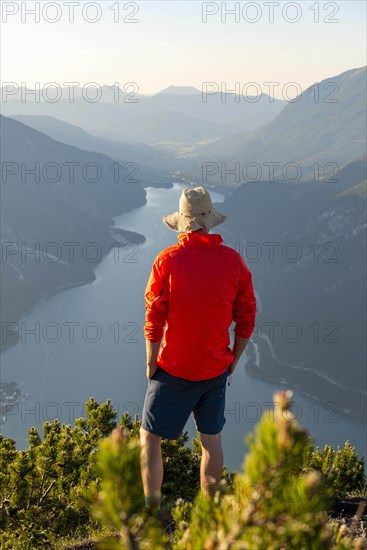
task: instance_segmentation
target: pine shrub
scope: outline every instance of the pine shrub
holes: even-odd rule
[[[221,487],[214,497],[204,497],[200,490],[200,472],[201,446],[199,437],[192,440],[192,448],[187,447],[188,437],[185,431],[177,441],[162,440],[162,451],[164,464],[163,505],[171,508],[176,530],[169,538],[161,529],[158,518],[146,515],[140,472],[140,455],[139,432],[141,424],[137,416],[133,419],[126,413],[117,421],[110,400],[100,405],[92,398],[86,404],[86,416],[76,420],[74,427],[55,421],[43,423],[43,439],[34,427],[29,430],[28,449],[17,452],[15,441],[0,435],[0,537],[2,549],[52,548],[55,542],[78,533],[78,538],[96,530],[101,524],[116,533],[116,538],[100,541],[99,548],[130,548],[136,550],[151,548],[171,548],[176,550],[217,549],[281,550],[286,548],[347,550],[364,548],[362,541],[348,539],[341,529],[327,522],[327,511],[332,495],[366,490],[363,458],[359,458],[348,440],[343,449],[327,446],[314,449],[312,440],[291,413],[291,393],[281,392],[274,395],[274,413],[266,411],[248,440],[249,453],[244,457],[242,472],[230,474],[224,466]]]

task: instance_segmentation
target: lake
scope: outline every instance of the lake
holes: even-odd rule
[[[125,412],[141,415],[147,383],[145,374],[144,307],[144,291],[154,259],[160,250],[177,242],[177,235],[163,224],[162,215],[175,211],[184,185],[176,184],[170,189],[147,188],[147,204],[116,218],[116,226],[146,235],[146,243],[112,250],[95,269],[96,279],[93,283],[62,291],[39,303],[23,320],[28,332],[24,340],[1,353],[1,366],[2,382],[15,381],[21,385],[23,395],[28,394],[11,413],[7,413],[7,420],[2,430],[3,434],[16,440],[18,449],[27,448],[27,432],[30,426],[42,427],[43,422],[57,418],[64,423],[73,423],[74,419],[84,415],[84,404],[92,395],[100,404],[110,398],[119,416]],[[244,366],[247,359],[243,356],[234,374],[232,384],[227,388],[226,421],[222,434],[225,464],[231,470],[240,470],[246,448],[244,436],[253,429],[261,414],[270,407],[274,391],[286,387],[256,378],[247,373]],[[366,456],[366,437],[364,424],[355,418],[330,411],[326,404],[318,403],[293,389],[296,416],[309,431],[317,445],[343,445],[348,438],[360,455]],[[186,426],[190,439],[196,436],[194,420],[191,416]],[[229,246],[224,224],[211,230],[221,234]],[[222,202],[225,196],[216,192],[210,192],[214,202]],[[41,336],[36,340],[31,331],[37,324]],[[254,343],[250,356],[258,358],[258,351]]]

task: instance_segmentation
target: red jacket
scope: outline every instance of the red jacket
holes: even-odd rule
[[[229,346],[230,339],[228,330],[233,320],[236,324],[234,333],[245,338],[250,337],[254,329],[256,310],[256,303],[252,283],[252,275],[240,254],[233,249],[222,244],[223,240],[219,234],[189,232],[178,234],[179,243],[169,247],[159,253],[155,259],[145,292],[145,306],[146,312],[144,330],[145,337],[152,342],[158,342],[164,337],[157,359],[157,364],[172,375],[194,381],[213,378],[223,373],[233,360],[233,353]]]

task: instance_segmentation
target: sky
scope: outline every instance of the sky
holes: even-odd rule
[[[181,0],[124,2],[104,0],[97,2],[78,1],[38,2],[8,2],[1,0],[1,82],[26,83],[27,87],[34,88],[35,84],[79,82],[83,85],[89,82],[112,85],[117,82],[121,87],[135,81],[141,94],[153,94],[170,85],[197,87],[200,91],[205,81],[227,90],[236,89],[255,95],[254,89],[248,87],[250,82],[256,82],[259,90],[267,92],[266,82],[277,82],[274,96],[281,99],[289,82],[296,82],[302,91],[312,84],[350,69],[366,65],[366,5],[365,1],[313,2],[306,1],[288,2],[279,0],[275,2],[209,2]],[[39,16],[39,21],[28,11],[34,8]],[[236,14],[227,13],[232,9],[238,10]],[[74,9],[74,22],[70,19]]]

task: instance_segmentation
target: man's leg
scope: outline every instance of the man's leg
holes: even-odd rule
[[[152,507],[159,507],[161,500],[161,488],[163,480],[163,464],[161,448],[161,443],[162,437],[145,430],[141,426],[140,431],[141,457],[140,456],[141,473],[146,504]]]
[[[201,484],[201,490],[204,496],[214,495],[219,488],[222,475],[223,463],[223,454],[221,442],[221,435],[220,433],[213,435],[200,433],[200,437],[202,448],[202,457],[200,470]],[[210,480],[214,480],[213,484]]]

